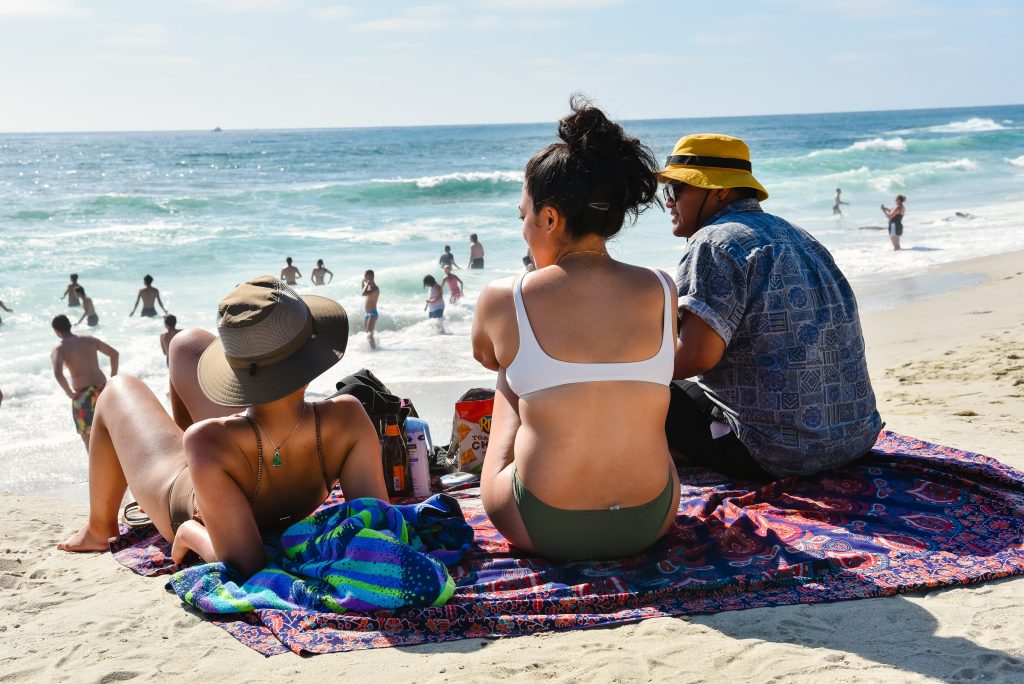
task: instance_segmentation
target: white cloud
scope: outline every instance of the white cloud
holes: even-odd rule
[[[88,14],[87,10],[76,5],[74,0],[0,0],[0,16],[76,16]]]
[[[113,30],[105,37],[97,40],[97,46],[106,47],[132,49],[140,49],[166,46],[169,42],[167,30],[164,26],[156,24],[144,24],[122,27]]]
[[[818,0],[774,0],[780,4],[784,4],[808,12],[837,15],[845,19],[863,21],[909,19],[936,14],[936,8],[911,0],[895,3],[890,0],[831,0],[825,3]]]
[[[352,16],[356,12],[353,8],[347,5],[329,5],[331,6],[318,7],[311,10],[310,15],[314,18],[331,21],[338,21],[346,19]]]
[[[475,0],[477,5],[488,8],[507,10],[548,10],[552,11],[567,10],[583,10],[624,4],[625,0]]]
[[[289,10],[294,8],[299,4],[299,0],[191,0],[192,3],[220,11],[241,13],[258,12],[276,12]]]
[[[446,4],[422,5],[409,8],[403,15],[382,19],[371,20],[352,25],[352,30],[362,32],[417,32],[437,30],[446,27],[449,23],[449,16],[451,12],[451,6]]]

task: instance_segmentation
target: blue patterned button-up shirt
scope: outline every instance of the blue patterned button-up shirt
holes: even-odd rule
[[[698,380],[720,407],[732,429],[762,467],[778,476],[807,474],[848,463],[871,449],[882,426],[867,370],[864,342],[854,293],[827,249],[805,231],[780,218],[763,212],[757,200],[745,199],[726,206],[689,240],[676,277],[680,308],[701,317],[727,344],[720,362]]]

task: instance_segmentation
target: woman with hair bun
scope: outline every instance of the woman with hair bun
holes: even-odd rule
[[[482,472],[481,493],[487,515],[510,543],[533,553],[564,560],[620,557],[638,553],[658,540],[672,525],[679,499],[679,483],[664,434],[675,348],[677,299],[671,278],[665,273],[620,262],[610,256],[606,242],[657,200],[656,163],[651,151],[578,94],[571,99],[572,112],[558,123],[559,142],[545,148],[528,161],[519,212],[536,270],[491,282],[479,296],[472,335],[475,358],[498,374],[490,437]]]

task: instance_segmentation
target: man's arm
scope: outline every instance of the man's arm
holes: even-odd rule
[[[111,373],[112,377],[117,375],[119,358],[119,352],[109,345],[99,339],[93,338],[95,343],[96,350],[108,356],[110,361]]]
[[[160,305],[160,308],[164,310],[164,315],[167,315],[167,308],[168,307],[164,306],[164,303],[162,299],[160,299],[160,294],[159,289],[156,294],[156,303]]]
[[[715,366],[723,356],[725,348],[725,341],[700,317],[684,309],[681,313],[682,319],[679,335],[679,343],[675,353],[674,379],[684,379],[705,373]]]
[[[69,398],[74,399],[75,395],[64,374],[64,362],[62,349],[58,346],[51,352],[51,359],[54,376],[60,386]]]
[[[332,282],[333,278],[333,272],[328,269],[324,269],[329,276],[328,283]]]
[[[134,306],[133,307],[132,311],[130,312],[129,317],[133,316],[141,300],[141,290],[138,295]]]
[[[75,324],[76,326],[81,324],[84,319],[85,319],[87,315],[83,310],[83,314]]]

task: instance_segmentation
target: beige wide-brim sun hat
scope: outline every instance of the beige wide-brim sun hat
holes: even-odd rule
[[[344,354],[348,339],[348,318],[343,306],[328,298],[309,295],[301,297],[274,276],[261,276],[241,284],[218,304],[218,338],[203,352],[198,365],[198,381],[203,392],[212,402],[229,407],[241,407],[268,403],[284,397],[307,384],[337,363]]]
[[[671,155],[667,158],[665,167],[656,172],[659,182],[665,183],[673,181],[704,189],[749,188],[755,189],[759,202],[768,199],[768,193],[752,174],[749,149],[745,142],[735,137],[719,134],[694,134],[682,137],[676,144]]]

